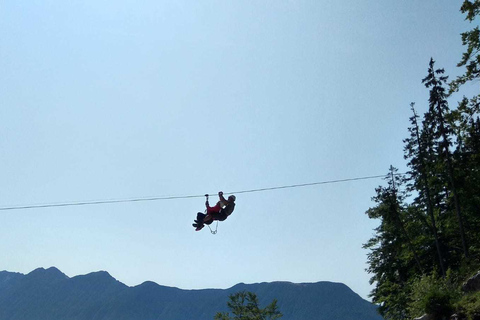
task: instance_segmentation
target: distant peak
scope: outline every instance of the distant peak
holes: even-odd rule
[[[17,279],[24,276],[24,275],[20,273],[4,271],[0,271],[0,286],[3,282],[4,283],[11,281],[13,279]]]
[[[118,281],[113,277],[106,271],[102,271],[97,271],[82,275],[79,275],[72,278],[79,279],[93,279],[107,281]]]
[[[160,288],[165,289],[182,290],[176,287],[175,287],[160,285],[158,283],[151,281],[146,281],[134,287],[139,288]]]
[[[123,286],[126,286],[112,276],[106,271],[101,270],[101,271],[92,272],[84,275],[81,275],[71,278],[76,280],[74,281],[94,281],[97,283],[109,284],[111,283],[115,284],[119,284]]]
[[[117,280],[106,271],[100,270],[101,271],[92,272],[88,274],[87,275],[87,276],[101,278],[108,279],[112,279]]]
[[[55,279],[61,280],[62,279],[68,279],[68,276],[67,276],[58,269],[55,267],[51,267],[47,269],[40,267],[27,274],[28,277],[38,277],[45,278],[50,280]]]
[[[69,277],[65,275],[65,274],[55,267],[53,267],[53,266],[45,270],[47,273],[54,274],[58,274],[64,276],[68,278]]]

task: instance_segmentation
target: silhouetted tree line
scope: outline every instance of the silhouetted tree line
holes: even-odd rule
[[[462,34],[462,41],[466,50],[457,66],[465,68],[465,73],[450,83],[443,69],[436,68],[433,58],[429,64],[426,77],[422,81],[429,93],[428,110],[422,117],[417,114],[414,102],[410,105],[412,112],[410,120],[409,135],[404,141],[404,157],[407,161],[409,171],[401,176],[393,166],[386,176],[387,185],[376,188],[376,194],[373,198],[376,205],[365,212],[372,219],[379,219],[380,223],[375,230],[375,234],[364,246],[368,251],[368,272],[372,274],[371,282],[375,287],[370,294],[373,302],[379,305],[380,313],[387,319],[411,319],[427,312],[439,319],[456,310],[464,308],[459,284],[480,267],[480,95],[463,98],[453,110],[447,101],[452,93],[460,91],[465,83],[478,83],[480,76],[480,32],[478,26]],[[461,11],[471,23],[478,17],[480,12],[480,0],[470,1],[463,1]],[[480,315],[480,295],[476,294],[468,308],[477,308]],[[467,315],[471,310],[464,310]]]

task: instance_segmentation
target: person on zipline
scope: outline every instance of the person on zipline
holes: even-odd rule
[[[192,225],[195,227],[197,231],[201,230],[205,224],[210,225],[214,220],[220,221],[224,221],[234,211],[236,198],[234,195],[230,195],[227,200],[224,197],[222,191],[218,192],[219,200],[214,207],[210,207],[208,199],[208,194],[206,195],[207,199],[205,203],[206,208],[206,214],[199,212],[197,214],[197,219],[193,221],[196,222]]]

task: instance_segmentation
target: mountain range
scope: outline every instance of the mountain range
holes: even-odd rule
[[[274,282],[268,283],[246,284],[240,283],[228,289],[183,290],[178,288],[162,286],[150,281],[145,282],[137,286],[130,287],[118,281],[105,271],[96,272],[70,278],[55,267],[46,269],[39,268],[25,275],[20,273],[0,271],[0,320],[155,320],[212,320],[217,312],[228,312],[227,304],[230,295],[242,291],[249,291],[257,294],[262,308],[277,298],[278,307],[285,320],[382,320],[374,305],[360,297],[344,284],[328,282],[306,283]]]

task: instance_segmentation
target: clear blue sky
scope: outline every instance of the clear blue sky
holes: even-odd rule
[[[452,78],[463,71],[455,66],[463,52],[460,33],[471,28],[459,11],[462,1],[304,1],[300,0],[282,1],[4,1],[0,4],[0,206],[165,196],[197,195],[360,177],[387,173],[391,164],[405,172],[402,139],[406,139],[410,104],[413,100],[422,114],[427,108],[428,93],[421,81],[433,56]],[[296,282],[336,281],[345,283],[365,299],[371,288],[366,271],[366,251],[360,247],[371,237],[376,224],[364,214],[381,179],[376,179],[237,195],[237,209],[229,219],[219,225],[218,235],[212,236],[207,229],[194,233],[191,223],[197,211],[204,211],[204,200],[200,198],[28,210],[0,211],[0,270],[27,273],[38,267],[56,266],[70,277],[103,269],[131,287],[147,280],[184,289],[205,288],[227,288],[239,282],[289,281]]]

